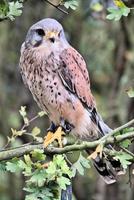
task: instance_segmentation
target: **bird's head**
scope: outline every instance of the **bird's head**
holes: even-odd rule
[[[63,28],[61,24],[57,21],[55,19],[47,18],[38,22],[32,26],[30,28],[28,32],[26,37],[25,44],[33,48],[43,47],[45,48],[54,49],[58,47],[62,47],[68,44],[65,37]]]

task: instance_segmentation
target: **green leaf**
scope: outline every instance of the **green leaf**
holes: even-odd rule
[[[32,131],[32,135],[35,136],[39,135],[41,131],[38,127],[34,127]]]
[[[13,158],[15,159],[12,159],[12,161],[6,163],[6,170],[11,172],[14,173],[20,172],[21,169],[20,168],[18,164],[19,160],[17,158]]]
[[[32,182],[30,183],[37,185],[35,186],[42,187],[43,186],[46,180],[46,174],[45,170],[41,169],[42,170],[36,170],[28,181],[29,183]]]
[[[66,174],[71,178],[72,177],[72,173],[65,160],[63,156],[62,155],[58,155],[54,157],[53,162],[58,166],[56,167],[60,167],[60,170],[62,174]]]
[[[57,178],[57,183],[58,183],[60,188],[64,190],[66,189],[66,186],[71,184],[70,180],[68,178],[64,177],[59,177],[61,178]]]
[[[107,15],[106,18],[107,19],[111,20],[114,19],[116,21],[120,19],[122,15],[121,11],[115,8],[108,8],[107,10],[111,13]]]
[[[39,135],[41,131],[38,127],[34,127],[32,131],[32,135],[35,141],[36,140],[38,142],[43,142],[43,138],[42,137],[38,137],[38,135]]]
[[[24,161],[20,160],[18,161],[18,165],[21,169],[25,169],[27,166]]]
[[[25,124],[28,125],[29,125],[29,119],[27,118],[26,107],[27,106],[21,106],[21,109],[19,111],[20,114],[23,118]]]
[[[56,171],[56,165],[51,161],[49,164],[49,166],[47,170],[45,171],[50,175],[55,175]]]
[[[35,150],[31,152],[32,158],[34,158],[39,161],[45,160],[46,159],[46,155],[44,155],[44,151],[39,149],[35,149]]]
[[[128,128],[124,128],[124,129],[120,131],[115,134],[117,137],[117,135],[121,135],[134,131],[134,127],[130,127]]]
[[[39,111],[41,112],[38,112],[38,116],[41,117],[42,117],[47,114],[47,113],[43,111]]]
[[[25,200],[40,200],[38,199],[47,200],[53,200],[51,199],[55,200],[59,200],[52,197],[54,197],[53,194],[49,188],[44,187],[41,189],[40,187],[39,189],[36,187],[32,188],[34,187],[26,187],[28,188],[24,188],[24,190],[30,193],[31,193],[33,194],[26,195],[26,196]]]
[[[83,167],[88,168],[90,168],[91,167],[89,163],[91,162],[83,156],[82,155],[81,153],[79,158],[81,163]]]
[[[126,91],[127,93],[130,98],[134,98],[134,88],[132,87],[131,87],[127,90]]]
[[[21,109],[19,111],[20,114],[23,118],[26,117],[27,113],[26,112],[26,106],[21,106]]]
[[[123,16],[128,16],[128,15],[130,12],[130,8],[126,7],[124,8],[122,8],[121,11]]]
[[[113,8],[111,7],[106,10],[108,10],[110,14],[109,13],[106,17],[106,19],[113,20],[114,19],[116,21],[121,20],[119,19],[123,16],[128,16],[128,15],[130,12],[130,8],[129,8],[125,6],[126,7],[122,7],[117,9],[118,8]]]
[[[65,2],[64,5],[67,9],[72,8],[70,9],[76,10],[76,8],[77,8],[79,4],[77,0],[69,0]]]
[[[90,160],[87,160],[84,156],[83,158],[82,154],[80,154],[79,158],[72,166],[72,170],[73,176],[72,174],[73,178],[75,176],[77,171],[82,175],[84,175],[84,168],[90,168],[89,161]]]
[[[28,166],[24,161],[20,160],[18,162],[18,166],[23,170],[23,174],[26,176],[30,176],[32,171],[32,169],[31,165]]]
[[[115,15],[113,14],[108,14],[106,17],[106,19],[113,20],[115,17]]]
[[[127,148],[131,145],[131,141],[128,139],[125,140],[121,142],[120,141],[120,146],[126,148]]]
[[[29,155],[24,155],[24,158],[26,165],[31,167],[33,163]]]
[[[93,11],[98,12],[102,11],[103,9],[102,3],[101,5],[99,2],[95,2],[97,3],[90,4],[92,5],[90,6]]]
[[[116,11],[117,9],[112,7],[108,7],[110,8],[107,8],[107,11],[111,13],[117,12]]]
[[[113,0],[114,4],[119,8],[123,8],[126,7],[126,6],[122,0]]]
[[[27,194],[25,200],[39,200],[38,195],[40,194],[36,192],[33,193],[28,195]]]
[[[6,19],[7,18],[7,14],[9,10],[8,3],[5,1],[0,1],[0,18],[2,19]]]
[[[34,136],[34,140],[35,140],[40,143],[43,142],[43,138],[41,137]]]
[[[0,162],[0,172],[5,172],[6,170],[6,163],[4,162]]]
[[[56,155],[58,156],[54,156],[53,161],[53,162],[59,166],[64,162],[65,162],[64,159],[65,158],[61,155]]]
[[[117,155],[113,158],[120,161],[123,168],[126,169],[127,169],[128,165],[132,164],[131,163],[131,161],[130,161],[133,157],[130,155],[124,152],[117,152]]]
[[[22,14],[22,10],[21,10],[23,6],[23,4],[17,1],[15,2],[11,2],[7,3],[9,4],[9,11],[7,15],[7,17],[8,17],[12,20],[16,19],[13,17],[18,16],[20,16]]]
[[[13,137],[22,136],[26,131],[27,130],[22,130],[18,131],[12,128],[11,129],[12,135]]]
[[[27,186],[23,189],[29,193],[26,197],[27,200],[31,200],[32,199],[36,200],[40,199],[51,200],[58,200],[60,195],[59,193],[60,189],[66,189],[66,185],[70,185],[70,179],[64,176],[68,175],[69,177],[73,177],[70,175],[72,175],[71,171],[67,165],[66,160],[65,162],[64,156],[60,155],[56,155],[52,158],[54,159],[48,163],[47,168],[43,168],[42,162],[39,162],[38,157],[41,161],[43,156],[44,159],[44,157],[43,150],[36,149],[30,153],[32,157],[32,164],[31,161],[31,157],[28,155],[24,156],[24,161],[20,160],[19,164],[23,170],[23,174],[26,176],[30,176],[29,178],[27,177],[26,185]],[[35,157],[38,161],[34,161]],[[38,167],[39,164],[39,169]]]

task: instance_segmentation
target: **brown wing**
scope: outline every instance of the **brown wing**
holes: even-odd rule
[[[64,50],[61,54],[60,58],[62,63],[61,65],[62,65],[59,72],[59,75],[62,81],[66,88],[68,88],[72,93],[76,94],[83,104],[89,108],[93,108],[95,104],[94,99],[92,95],[90,90],[90,86],[89,77],[85,62],[81,55],[74,49],[70,47],[70,48]]]

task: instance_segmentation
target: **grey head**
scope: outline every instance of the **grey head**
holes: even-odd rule
[[[59,42],[62,43],[68,44],[68,42],[66,40],[63,28],[61,24],[57,21],[54,19],[50,18],[46,18],[44,19],[39,21],[30,27],[27,34],[25,41],[25,45],[28,46],[34,47],[35,48],[40,46],[42,45],[46,46],[45,45],[50,47],[58,44]]]

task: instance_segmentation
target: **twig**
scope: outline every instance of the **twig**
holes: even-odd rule
[[[134,157],[134,154],[127,149],[123,147],[120,147],[120,149],[121,149],[125,152],[133,157]]]
[[[60,3],[57,5],[53,4],[51,1],[47,0],[45,0],[46,2],[60,11],[65,14],[67,14],[69,13],[60,7]],[[9,19],[6,15],[5,17],[1,17],[0,19],[0,23],[1,22],[5,20],[8,20]],[[27,1],[28,0],[25,0],[24,3]]]
[[[119,132],[124,129],[132,125],[133,123],[134,125],[134,119],[132,119],[132,120],[125,124],[115,129],[108,134],[101,138],[101,141],[105,140],[109,137],[114,135],[115,133]]]
[[[101,139],[100,139],[93,142],[83,142],[82,144],[78,145],[72,145],[66,146],[62,148],[50,147],[44,149],[44,154],[50,155],[57,154],[61,154],[66,153],[71,151],[75,151],[89,149],[93,149],[98,146],[101,142]],[[30,144],[32,145],[27,145],[22,147],[22,146],[16,148],[12,148],[7,150],[4,150],[0,152],[0,161],[5,160],[12,159],[10,158],[16,157],[20,157],[31,152],[32,150],[37,149],[42,149],[44,148],[43,144]],[[110,137],[105,140],[105,145],[108,144],[114,144],[116,138],[116,143],[118,143],[126,139],[129,139],[134,138],[134,131],[132,132],[126,133],[122,135],[115,136],[115,139],[114,137]],[[112,155],[115,152],[112,150],[107,150],[107,153]],[[104,148],[104,152],[106,149],[107,148]]]
[[[29,120],[28,123],[28,124],[24,124],[21,129],[21,131],[25,129],[25,128],[29,126],[30,123],[37,119],[38,117],[39,119],[39,115],[36,115],[36,116]]]
[[[39,118],[39,115],[36,115],[36,116],[29,120],[28,124],[24,124],[20,130],[23,131],[25,128],[27,128],[31,122],[32,122],[38,118]],[[7,141],[7,143],[4,145],[4,147],[2,147],[2,149],[0,149],[0,150],[3,150],[6,149],[9,145],[11,141],[9,140]],[[31,135],[27,133],[24,133],[24,135]],[[31,136],[32,136],[32,135]]]
[[[59,10],[65,14],[68,14],[68,12],[61,8],[60,5],[61,4],[56,5],[49,1],[50,0],[45,0],[47,3]]]

